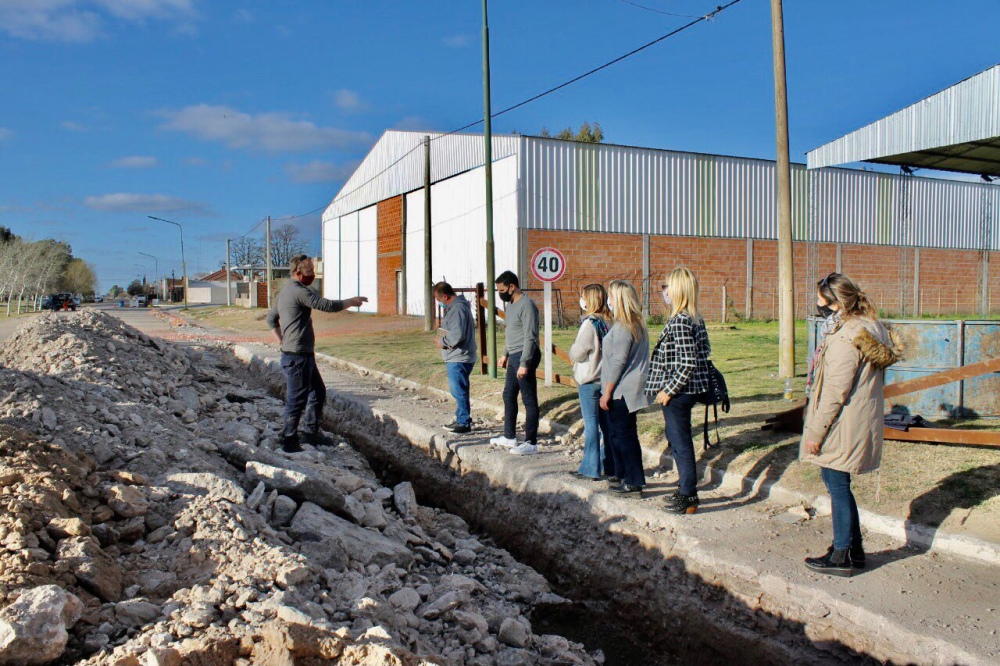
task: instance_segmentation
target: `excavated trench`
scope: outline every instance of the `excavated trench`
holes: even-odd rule
[[[813,642],[805,633],[803,624],[749,605],[732,594],[721,581],[713,581],[687,565],[682,556],[672,555],[674,535],[662,532],[640,539],[637,529],[624,529],[614,520],[601,519],[578,497],[557,493],[519,492],[509,478],[467,468],[460,457],[435,436],[426,441],[410,427],[347,396],[329,393],[324,427],[350,441],[387,484],[410,480],[421,503],[451,512],[463,518],[476,530],[544,575],[556,591],[575,603],[554,608],[537,608],[532,620],[542,631],[556,633],[604,652],[608,665],[735,664],[872,664],[881,663],[836,641]],[[276,397],[283,398],[283,378],[277,368],[252,362],[248,376],[264,382]]]

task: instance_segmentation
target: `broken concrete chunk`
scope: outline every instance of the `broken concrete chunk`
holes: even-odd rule
[[[0,664],[45,664],[58,658],[65,648],[69,637],[68,630],[80,619],[84,606],[78,598],[55,585],[46,585],[23,591],[16,601],[0,611]]]
[[[149,505],[142,492],[133,486],[118,484],[114,484],[107,493],[107,503],[120,517],[131,518],[147,515],[149,509]]]
[[[283,495],[278,495],[274,503],[272,518],[274,523],[279,526],[285,526],[292,522],[292,518],[296,513],[297,505],[295,501],[288,497]]]
[[[171,473],[166,478],[166,484],[173,492],[199,496],[207,496],[228,501],[234,504],[242,504],[246,498],[246,493],[236,482],[211,473]]]
[[[408,517],[416,515],[418,509],[418,505],[411,482],[403,482],[393,487],[393,494],[395,507],[401,516]]]
[[[313,503],[329,511],[340,513],[345,512],[345,497],[343,492],[327,479],[299,470],[280,467],[250,460],[246,465],[246,474],[250,481],[263,481],[267,487],[296,498]]]
[[[101,549],[93,537],[74,537],[60,541],[57,550],[57,559],[68,563],[69,569],[77,578],[81,586],[105,601],[117,602],[122,594],[121,572],[116,562]]]
[[[314,504],[307,502],[300,508],[291,524],[289,531],[293,536],[301,541],[328,542],[331,547],[338,547],[347,554],[348,558],[364,565],[373,564],[381,566],[391,563],[405,569],[413,563],[413,556],[407,548],[375,531],[358,526],[328,512]]]

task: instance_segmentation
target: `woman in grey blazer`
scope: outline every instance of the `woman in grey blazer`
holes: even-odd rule
[[[630,282],[615,279],[609,286],[609,305],[613,312],[614,323],[603,342],[603,359],[601,373],[603,392],[600,402],[601,408],[609,412],[611,449],[619,479],[610,479],[611,484],[620,480],[620,485],[612,485],[611,492],[621,496],[641,498],[642,488],[646,485],[637,428],[637,412],[648,406],[648,399],[644,391],[647,379],[649,360],[649,345],[647,329],[642,316],[637,292]]]

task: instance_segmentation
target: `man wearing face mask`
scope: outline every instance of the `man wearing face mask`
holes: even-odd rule
[[[436,301],[445,308],[445,312],[441,327],[441,336],[435,339],[446,365],[450,391],[456,402],[456,412],[454,421],[443,428],[457,434],[470,433],[472,424],[470,405],[470,384],[469,379],[477,354],[476,333],[470,304],[464,296],[456,293],[448,282],[440,282],[434,285],[433,291]]]
[[[536,371],[541,359],[539,339],[538,309],[535,303],[521,292],[517,276],[511,271],[505,271],[496,278],[497,293],[505,304],[505,345],[504,354],[498,361],[499,368],[507,368],[503,396],[505,408],[505,423],[503,436],[492,438],[490,443],[510,448],[511,453],[517,455],[528,455],[537,453],[537,434],[539,418]],[[516,432],[519,393],[525,408],[525,438],[522,444],[517,445]]]
[[[299,441],[298,426],[304,412],[303,439],[310,443],[317,443],[319,435],[318,431],[326,395],[325,384],[317,369],[315,359],[315,338],[310,311],[337,312],[367,302],[368,298],[360,296],[341,301],[325,299],[309,288],[315,277],[312,260],[306,255],[297,255],[291,259],[289,265],[292,279],[279,293],[267,315],[266,321],[281,349],[281,365],[287,379],[286,402],[282,435],[282,450],[291,453],[302,451]]]

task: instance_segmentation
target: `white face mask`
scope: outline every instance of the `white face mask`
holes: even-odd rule
[[[667,307],[672,307],[673,303],[673,299],[669,294],[669,290],[663,290],[661,293],[662,300]]]
[[[584,298],[581,298],[579,302],[580,308],[585,311],[587,310],[586,302]]]

